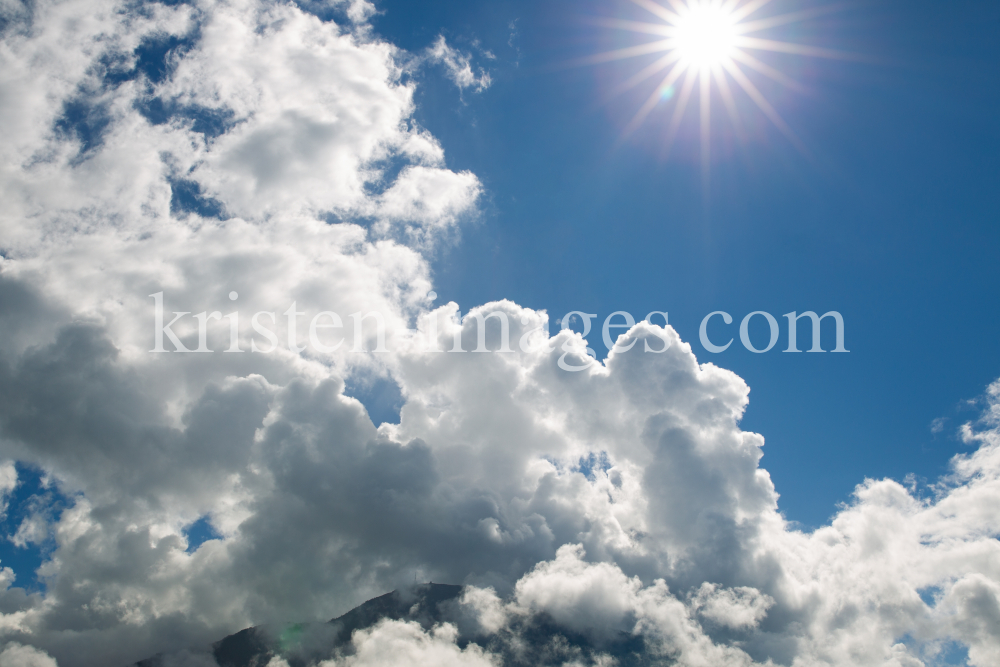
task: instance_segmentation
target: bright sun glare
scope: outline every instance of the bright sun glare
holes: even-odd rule
[[[674,28],[675,32],[676,48],[684,60],[696,68],[712,67],[721,64],[731,57],[736,44],[737,34],[735,23],[732,18],[733,14],[720,6],[711,4],[696,4],[684,8]]]
[[[805,152],[803,144],[752,80],[751,75],[765,76],[791,89],[802,90],[802,86],[775,67],[755,57],[751,52],[769,52],[795,56],[853,59],[848,53],[772,39],[765,36],[772,29],[797,23],[839,9],[837,4],[761,17],[762,10],[773,0],[660,0],[630,0],[657,19],[653,21],[609,20],[599,22],[605,26],[655,37],[652,41],[593,56],[584,62],[595,63],[660,54],[658,58],[625,81],[615,92],[624,92],[660,74],[662,78],[624,131],[625,137],[637,129],[657,106],[671,103],[673,111],[668,129],[666,149],[674,142],[696,86],[698,90],[702,162],[706,183],[710,158],[711,109],[714,97],[721,100],[739,137],[743,132],[732,81],[796,147]]]

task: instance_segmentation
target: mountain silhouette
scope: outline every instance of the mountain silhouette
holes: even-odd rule
[[[544,613],[515,618],[498,634],[484,634],[463,620],[457,603],[463,590],[463,586],[429,583],[379,596],[326,623],[305,623],[255,626],[226,637],[206,649],[189,649],[176,653],[166,653],[135,663],[132,667],[198,667],[216,665],[220,667],[265,667],[275,657],[284,659],[290,667],[311,667],[320,661],[352,651],[351,638],[355,631],[371,628],[384,619],[419,623],[426,631],[443,622],[455,623],[460,630],[458,645],[463,648],[473,642],[497,656],[504,667],[540,667],[551,664],[560,665],[569,660],[591,665],[598,654],[612,656],[619,667],[642,667],[648,665],[668,665],[672,662],[658,655],[655,661],[647,655],[643,637],[619,632],[610,639],[597,640],[561,627]]]

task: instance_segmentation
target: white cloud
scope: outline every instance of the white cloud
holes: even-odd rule
[[[5,176],[0,182],[6,204],[1,221],[7,251],[35,254],[40,237],[65,239],[69,232],[109,228],[140,233],[161,229],[170,216],[171,186],[167,178],[184,178],[199,185],[204,196],[216,198],[228,214],[258,221],[298,214],[369,215],[378,200],[372,193],[392,189],[393,181],[385,181],[386,168],[406,161],[435,168],[445,192],[430,192],[449,219],[472,210],[479,187],[473,175],[444,173],[442,150],[435,140],[411,121],[413,85],[401,83],[400,51],[360,29],[350,32],[287,4],[237,0],[171,7],[153,4],[148,16],[121,21],[114,2],[73,1],[36,7],[31,37],[11,33],[0,51],[4,65],[0,81],[0,118],[3,122]],[[143,41],[172,35],[195,40],[186,51],[174,51],[168,60],[170,75],[153,86],[141,78],[113,86],[104,80],[109,53],[129,66],[132,50]],[[153,125],[139,112],[152,99],[167,107],[226,119],[218,136],[201,136],[190,117],[178,116],[164,124]],[[66,103],[92,118],[78,126],[90,133],[91,149],[83,156],[77,130],[54,130]],[[421,209],[417,219],[400,221],[416,227],[439,224]],[[460,179],[463,190],[454,190],[446,175]],[[388,212],[396,217],[406,212],[398,205]]]
[[[492,80],[489,73],[480,68],[477,73],[473,71],[470,54],[462,52],[448,45],[444,35],[439,35],[437,39],[426,51],[427,60],[444,66],[450,79],[462,90],[474,88],[475,92],[482,92],[491,86]]]
[[[349,19],[356,23],[363,23],[377,13],[375,5],[367,0],[332,0],[332,4],[336,6],[341,5],[347,5],[346,13]]]
[[[476,308],[472,314],[505,313],[516,353],[432,353],[396,330],[435,320],[441,349],[478,347],[475,317],[457,323],[455,303],[424,312],[432,277],[425,250],[476,212],[482,186],[473,174],[448,170],[441,144],[412,120],[414,86],[402,77],[404,55],[363,28],[323,22],[290,4],[236,0],[152,8],[135,17],[109,1],[38,2],[30,33],[8,32],[0,49],[0,188],[6,205],[0,223],[8,256],[0,265],[0,349],[0,459],[40,466],[65,498],[65,509],[43,498],[13,537],[23,545],[52,540],[43,567],[44,595],[12,587],[14,572],[0,569],[0,636],[6,651],[51,665],[123,664],[168,649],[202,645],[255,622],[330,617],[414,577],[472,584],[459,602],[481,630],[511,640],[541,612],[600,643],[641,635],[653,651],[687,665],[918,665],[949,640],[968,645],[971,664],[983,667],[997,661],[996,613],[1000,582],[1000,381],[989,389],[983,419],[961,430],[974,452],[954,460],[952,474],[921,496],[892,480],[866,480],[829,525],[807,535],[785,524],[769,474],[759,466],[764,439],[739,427],[750,389],[737,375],[698,360],[676,332],[642,323],[627,335],[640,344],[578,374],[558,369],[564,346],[582,359],[582,341],[568,330],[548,337],[548,316],[507,301]],[[274,310],[280,349],[270,355],[226,354],[228,322],[211,331],[213,355],[151,354],[151,298],[163,290],[169,311],[240,311],[240,343],[249,348],[250,313]],[[488,665],[498,660],[490,648],[458,647],[455,627],[389,622],[355,635],[355,654],[337,657],[336,665],[405,664]],[[292,300],[306,313],[381,311],[388,322],[390,353],[353,356],[350,326],[340,352],[293,354],[283,313]],[[109,53],[133,60],[135,46],[157,35],[191,36],[190,48],[174,52],[162,81],[106,82],[100,64]],[[396,381],[404,399],[400,423],[375,427],[359,402],[344,395],[345,379],[360,374]],[[441,38],[429,52],[464,89],[486,87],[488,78]],[[194,183],[233,217],[224,221],[171,207],[178,179]],[[56,129],[65,103],[89,103],[105,125],[85,153],[83,133]],[[204,516],[223,536],[188,554],[184,528]],[[139,111],[153,96],[181,111],[155,125]],[[607,664],[607,654],[576,655],[570,647],[558,655],[565,664]],[[641,339],[664,335],[672,344],[665,354],[644,355]],[[209,111],[230,120],[207,135],[194,127]],[[0,466],[0,495],[8,495],[17,476]],[[585,475],[578,464],[589,457],[608,462]],[[182,339],[196,347],[198,332],[189,318]],[[354,2],[356,23],[372,10]],[[499,347],[492,327],[486,345]]]
[[[380,221],[379,230],[387,234],[400,227],[404,237],[418,244],[431,242],[444,230],[454,227],[464,215],[474,210],[481,191],[479,180],[470,172],[457,173],[444,169],[421,166],[409,166],[402,172],[391,187],[381,196],[376,209]]]
[[[10,461],[0,463],[0,520],[6,516],[8,498],[16,488],[18,483],[18,477],[14,462]]]
[[[467,586],[462,592],[459,602],[459,609],[464,612],[471,613],[472,619],[475,624],[474,632],[478,634],[494,634],[498,632],[506,625],[510,612],[492,587],[483,589],[473,586]]]
[[[380,162],[400,153],[439,163],[443,155],[432,137],[410,126],[413,87],[399,81],[402,71],[394,61],[398,51],[384,42],[373,42],[283,4],[267,7],[262,14],[255,2],[235,2],[214,7],[202,27],[204,36],[197,50],[181,60],[175,76],[160,92],[174,98],[207,107],[233,110],[237,126],[208,145],[192,175],[210,192],[221,198],[233,214],[254,218],[277,211],[296,211],[349,213],[365,209],[366,188],[382,181]],[[452,202],[452,206],[465,210],[474,205],[474,196]],[[474,175],[460,176],[473,181],[472,189],[479,189]],[[427,223],[426,217],[413,222]]]
[[[0,644],[0,662],[6,667],[57,667],[57,662],[45,653],[30,646],[25,646],[12,642],[5,645]]]
[[[321,662],[319,667],[381,667],[385,665],[394,665],[398,667],[423,667],[430,665],[445,667],[494,667],[497,663],[476,644],[470,644],[463,649],[456,646],[457,630],[453,625],[448,624],[437,626],[430,632],[425,632],[417,623],[385,620],[370,630],[357,631],[352,638],[354,654],[341,659]]]
[[[47,538],[49,534],[49,527],[45,516],[37,513],[29,516],[24,519],[19,526],[17,532],[10,538],[13,544],[18,547],[24,548],[31,544],[42,544]]]
[[[694,610],[708,620],[723,626],[735,629],[746,629],[756,627],[767,614],[767,610],[774,605],[774,599],[752,588],[740,587],[733,589],[723,589],[715,584],[704,582],[692,598],[691,605]]]
[[[516,596],[507,604],[487,595],[477,605],[490,615],[482,627],[501,627],[521,610],[544,611],[569,628],[590,632],[641,632],[666,654],[684,655],[690,664],[749,665],[748,652],[785,651],[805,665],[823,659],[833,665],[905,663],[948,636],[970,644],[972,661],[987,665],[996,642],[988,622],[996,580],[996,436],[991,430],[969,432],[984,443],[976,453],[956,461],[955,474],[933,502],[919,500],[894,481],[868,482],[830,526],[810,535],[789,531],[775,512],[773,489],[757,465],[760,438],[739,432],[736,421],[746,403],[746,387],[735,375],[694,361],[689,348],[668,331],[673,344],[666,355],[624,354],[579,375],[557,370],[564,331],[546,348],[523,354],[454,355],[413,350],[402,353],[395,371],[407,396],[401,424],[374,428],[356,403],[340,396],[338,382],[275,384],[259,379],[232,381],[195,398],[179,429],[158,435],[180,458],[151,460],[149,477],[135,466],[151,454],[139,440],[80,439],[84,423],[64,414],[36,439],[26,423],[7,433],[35,447],[59,445],[60,433],[74,434],[72,448],[50,451],[48,463],[69,477],[68,455],[104,461],[101,468],[78,468],[76,480],[94,505],[79,503],[57,526],[59,567],[49,567],[63,598],[29,614],[42,641],[48,624],[98,593],[125,605],[133,626],[155,628],[161,613],[189,614],[192,632],[209,609],[218,632],[253,619],[333,615],[330,599],[357,598],[395,586],[417,566],[435,580],[495,580]],[[91,336],[25,357],[12,384],[23,391],[13,414],[30,414],[36,392],[28,378],[37,367],[48,391],[77,391],[65,381],[102,382],[86,415],[122,402],[120,364]],[[245,513],[227,540],[186,557],[170,526],[180,494],[218,512],[232,495]],[[507,303],[492,305],[511,314],[513,341],[545,318]],[[571,465],[597,446],[607,453],[612,466],[584,478]],[[724,644],[701,619],[749,632],[741,648]],[[149,421],[144,391],[129,390],[138,401],[124,413]],[[350,581],[338,574],[366,563],[388,564]],[[105,558],[134,564],[110,578],[101,573]],[[460,331],[466,350],[477,344],[473,318]],[[928,608],[917,591],[939,588],[941,602]],[[443,342],[454,335],[443,307],[438,325]],[[512,557],[526,564],[515,580],[504,574]],[[109,433],[128,433],[134,427],[104,418]],[[146,531],[143,541],[123,540],[137,523]],[[630,336],[641,338],[658,332],[642,324]],[[488,520],[498,540],[477,529]],[[124,456],[128,467],[102,468]],[[906,635],[918,643],[909,649],[898,642]],[[156,502],[168,511],[139,510]],[[296,544],[293,557],[278,544]],[[142,611],[155,599],[158,612]]]
[[[638,578],[629,579],[616,566],[605,563],[588,563],[583,560],[584,552],[580,545],[565,545],[558,550],[555,560],[538,564],[535,569],[516,584],[516,598],[518,603],[534,611],[547,612],[561,625],[577,631],[596,630],[611,633],[622,630],[635,606],[635,598],[642,585]]]

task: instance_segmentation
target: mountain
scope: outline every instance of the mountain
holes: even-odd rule
[[[368,601],[343,615],[326,623],[302,623],[279,626],[266,625],[248,628],[214,643],[209,651],[199,650],[187,650],[182,653],[191,664],[212,664],[204,659],[210,655],[219,667],[265,667],[272,658],[277,656],[286,660],[290,667],[305,667],[322,659],[330,658],[336,650],[348,645],[354,631],[371,627],[383,619],[416,621],[428,629],[447,619],[440,607],[441,603],[456,599],[462,591],[462,586],[429,583],[404,592],[394,591]],[[163,654],[135,663],[134,667],[172,667],[182,659],[180,654]]]
[[[368,601],[343,615],[326,623],[304,623],[281,626],[260,626],[248,628],[216,642],[207,650],[188,650],[174,654],[163,654],[135,663],[134,667],[266,667],[273,657],[283,658],[290,667],[310,667],[320,661],[351,650],[351,638],[354,631],[370,628],[385,619],[418,622],[426,631],[443,622],[455,623],[460,631],[458,643],[462,648],[473,642],[500,658],[503,667],[539,667],[550,664],[559,665],[571,660],[592,665],[597,655],[615,657],[617,667],[637,667],[668,664],[648,657],[642,637],[619,633],[616,637],[599,641],[560,627],[545,614],[527,616],[509,623],[501,634],[482,634],[464,622],[457,602],[463,590],[461,586],[429,583],[404,591],[394,591]]]

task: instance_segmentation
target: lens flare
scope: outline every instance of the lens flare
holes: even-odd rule
[[[722,101],[738,136],[744,123],[740,120],[735,93],[741,90],[778,129],[803,153],[807,153],[805,146],[752,80],[752,76],[763,76],[792,89],[803,90],[802,86],[777,68],[755,57],[752,52],[769,52],[795,57],[813,57],[858,60],[858,55],[768,38],[768,31],[840,10],[842,5],[830,5],[766,16],[760,15],[773,0],[664,0],[665,5],[653,0],[630,0],[654,17],[656,21],[602,20],[601,25],[654,37],[653,41],[648,41],[584,59],[583,63],[594,64],[659,54],[658,58],[622,83],[616,93],[641,85],[659,74],[662,78],[623,132],[623,138],[635,131],[659,105],[672,105],[673,110],[667,131],[666,152],[670,148],[682,126],[686,110],[697,88],[699,110],[702,165],[706,183],[711,155],[711,108],[714,98]]]

